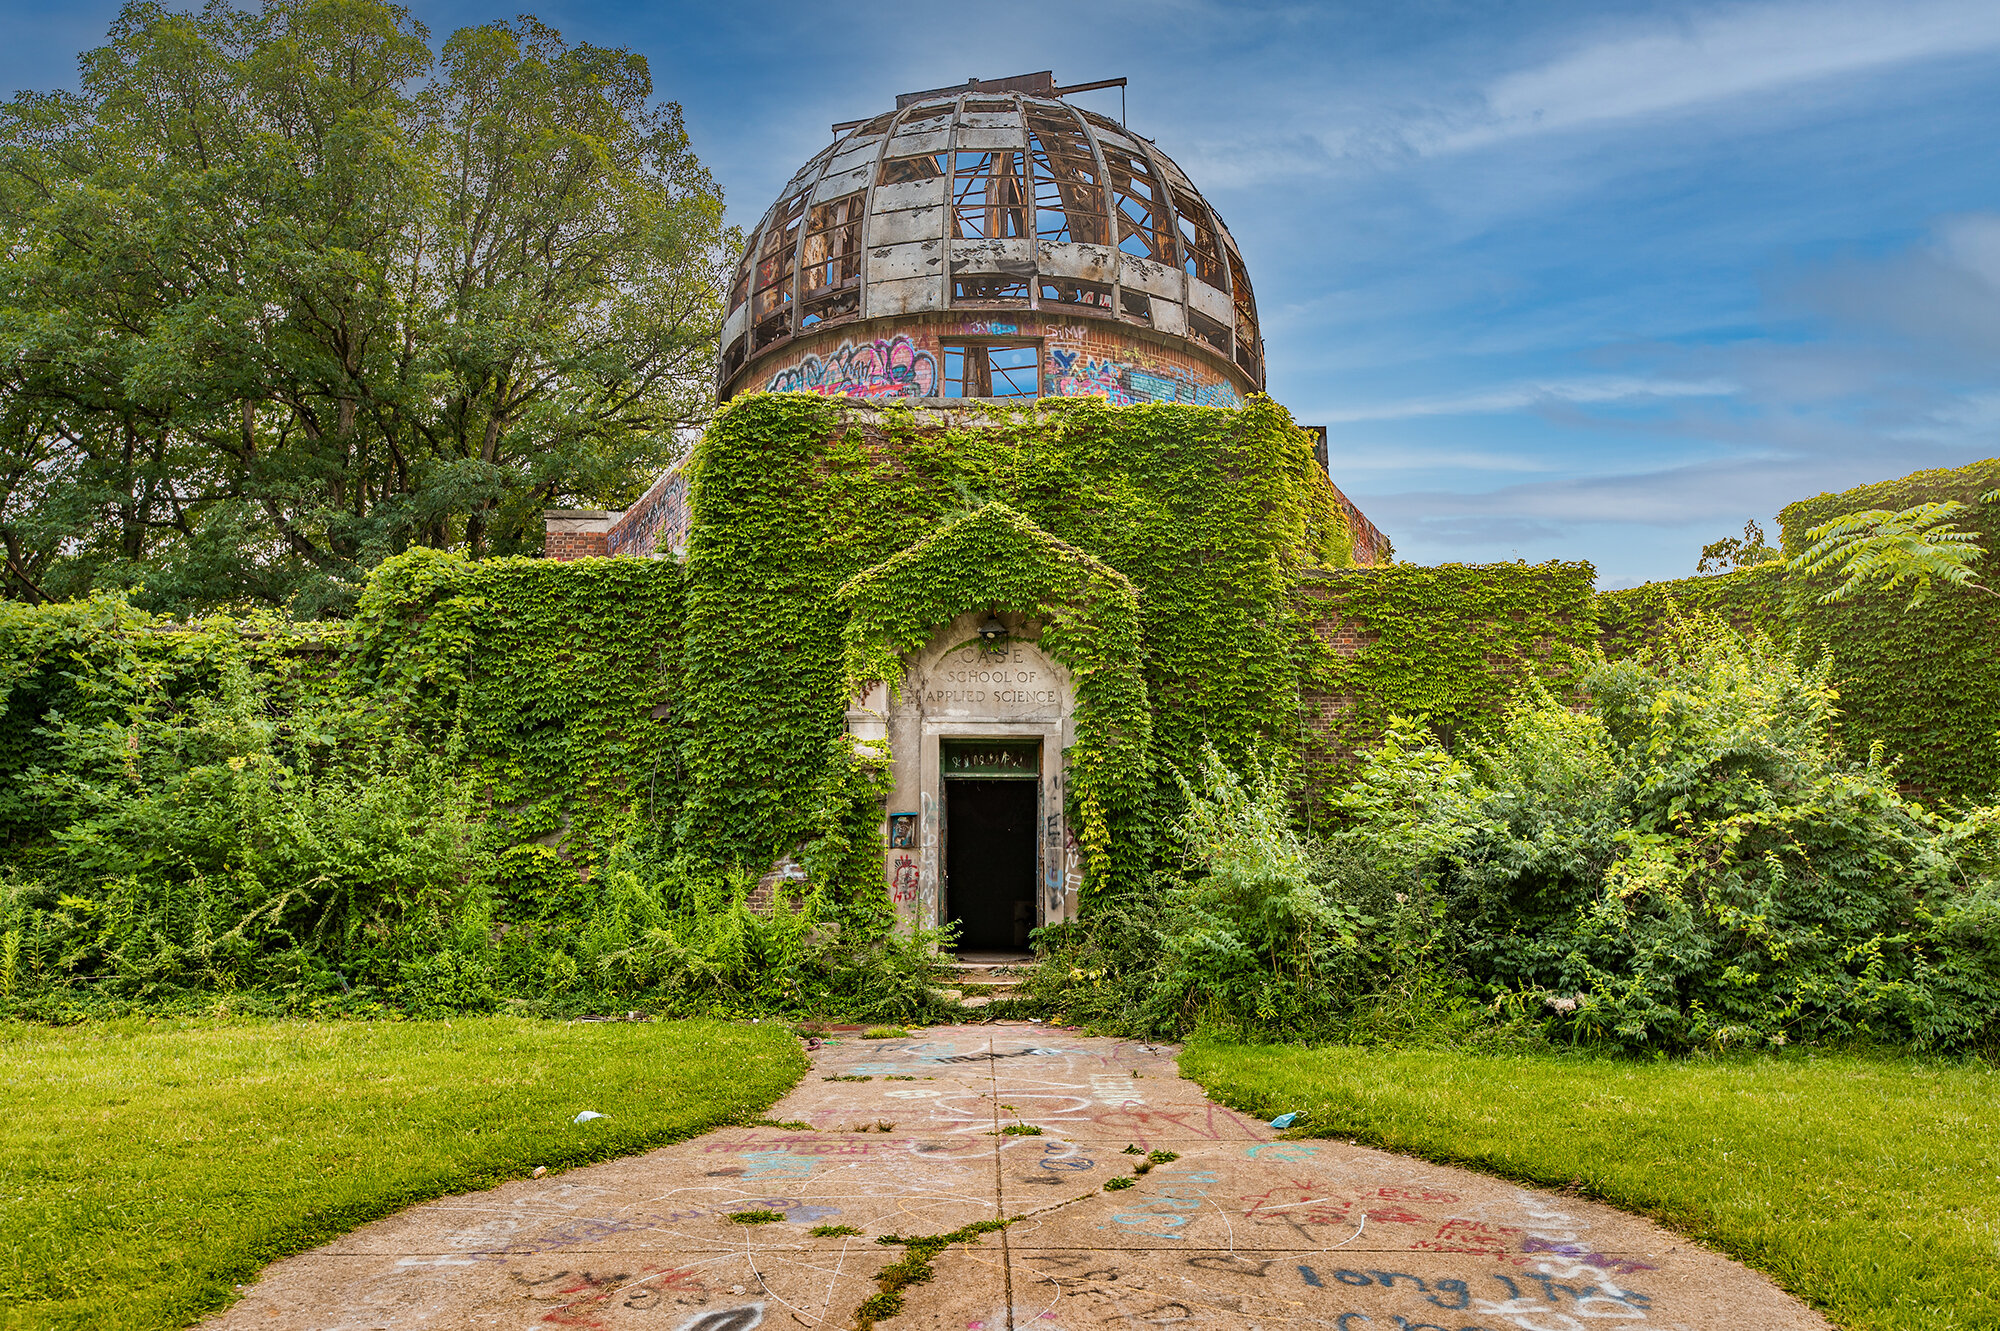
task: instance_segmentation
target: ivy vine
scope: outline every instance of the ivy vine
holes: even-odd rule
[[[1129,579],[1070,544],[1055,539],[1003,504],[994,502],[948,521],[929,537],[849,580],[837,593],[846,613],[844,678],[849,697],[878,681],[899,690],[903,680],[902,655],[924,646],[939,625],[968,610],[987,606],[1020,614],[1040,624],[1039,644],[1070,671],[1076,694],[1076,742],[1069,752],[1065,795],[1084,858],[1086,888],[1103,890],[1138,884],[1146,871],[1152,840],[1146,814],[1146,769],[1151,720],[1140,662],[1139,599]]]

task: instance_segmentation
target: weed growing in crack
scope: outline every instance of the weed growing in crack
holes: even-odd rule
[[[786,1218],[781,1212],[765,1209],[754,1209],[729,1214],[728,1219],[733,1223],[744,1225],[760,1225],[781,1222]]]
[[[1116,1191],[1130,1188],[1135,1185],[1136,1179],[1131,1176],[1121,1176],[1108,1179],[1102,1189],[1106,1191]]]
[[[855,1236],[860,1236],[865,1232],[858,1228],[848,1225],[821,1225],[811,1228],[808,1232],[810,1236],[823,1238]]]
[[[905,1251],[902,1258],[886,1267],[877,1275],[878,1292],[862,1302],[856,1313],[856,1331],[873,1331],[878,1321],[898,1315],[904,1305],[903,1291],[913,1285],[926,1283],[935,1277],[931,1262],[951,1244],[978,1242],[983,1234],[1004,1229],[1012,1219],[978,1221],[947,1233],[916,1237],[882,1235],[875,1240],[879,1245],[904,1247]]]

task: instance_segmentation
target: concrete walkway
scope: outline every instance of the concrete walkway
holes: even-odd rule
[[[1337,1331],[1825,1330],[1827,1324],[1748,1270],[1615,1210],[1389,1154],[1330,1142],[1278,1141],[1272,1129],[1211,1103],[1177,1073],[1173,1048],[1076,1036],[1026,1023],[935,1028],[908,1040],[831,1040],[771,1119],[812,1124],[812,1129],[734,1128],[648,1154],[420,1206],[269,1269],[241,1302],[207,1326],[355,1331],[425,1327],[587,1327],[706,1331],[853,1326],[882,1269],[905,1254],[874,1239],[938,1235],[998,1217],[1015,1218],[1007,1229],[945,1248],[884,1331],[1080,1331],[1084,1328],[1332,1328]],[[1127,1150],[1178,1154],[1117,1191],[1103,1187],[1143,1158]],[[742,1211],[778,1212],[780,1222],[742,1226],[728,1217]],[[850,1226],[862,1234],[813,1237],[814,1227]],[[1001,1133],[1017,1121],[1044,1129],[1041,1136]]]

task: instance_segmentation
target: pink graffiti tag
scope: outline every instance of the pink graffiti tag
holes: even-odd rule
[[[931,352],[917,347],[908,336],[900,335],[859,345],[846,343],[824,355],[808,355],[796,365],[773,374],[764,387],[769,392],[808,392],[823,395],[872,399],[908,396],[929,397],[937,394],[938,376],[937,360]]]

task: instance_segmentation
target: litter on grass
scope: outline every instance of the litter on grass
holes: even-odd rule
[[[1300,1116],[1300,1111],[1293,1111],[1281,1115],[1270,1121],[1270,1126],[1281,1130],[1291,1127]]]
[[[572,1120],[572,1124],[581,1124],[589,1121],[606,1117],[607,1116],[595,1111],[584,1110],[577,1114]]]

